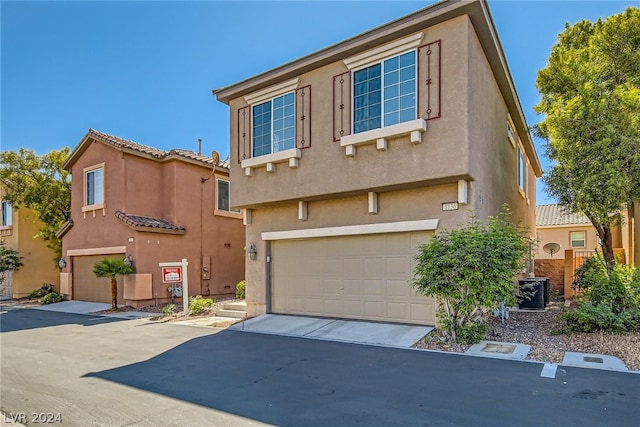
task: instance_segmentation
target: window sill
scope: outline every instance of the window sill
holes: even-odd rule
[[[101,204],[97,204],[93,205],[85,206],[82,207],[82,211],[85,219],[87,216],[87,212],[91,212],[95,218],[96,214],[96,211],[102,210],[103,216],[107,215],[106,214],[106,210],[105,205],[106,204],[102,203]]]
[[[7,225],[5,226],[0,226],[0,236],[4,237],[9,236],[10,236],[13,234],[12,229],[13,231],[13,226],[11,225]]]
[[[299,160],[301,157],[301,150],[296,148],[278,152],[253,158],[242,160],[241,166],[244,170],[246,176],[253,176],[255,168],[266,167],[267,172],[275,172],[277,163],[281,163],[288,162],[290,168],[297,168],[299,164]]]
[[[223,210],[215,209],[214,211],[214,215],[219,216],[237,219],[242,219],[243,217],[241,212],[232,212]]]
[[[385,151],[387,148],[387,139],[400,137],[409,135],[410,139],[413,144],[418,144],[422,143],[422,135],[427,129],[427,122],[423,119],[417,119],[412,121],[401,123],[383,128],[375,129],[355,134],[344,136],[340,139],[340,143],[341,147],[345,147],[345,152],[347,156],[352,157],[356,156],[356,147],[364,145],[376,144],[376,148],[380,151]]]

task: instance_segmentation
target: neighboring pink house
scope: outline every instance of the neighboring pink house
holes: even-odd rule
[[[62,166],[72,174],[71,218],[59,232],[63,251],[61,281],[61,291],[67,299],[108,302],[112,299],[109,279],[97,279],[93,273],[93,265],[105,257],[129,258],[133,263],[136,273],[119,279],[118,302],[134,306],[171,301],[171,295],[161,276],[160,262],[176,262],[185,257],[188,261],[189,294],[213,296],[235,293],[235,285],[244,278],[244,228],[239,210],[234,209],[230,195],[230,182],[227,163],[186,150],[175,149],[164,151],[90,129]]]

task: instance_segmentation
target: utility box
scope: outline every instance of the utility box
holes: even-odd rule
[[[528,300],[525,296],[519,303],[519,308],[524,309],[544,309],[549,300],[549,279],[544,277],[536,277],[519,280],[519,285],[521,290],[529,293],[533,292],[533,294]]]

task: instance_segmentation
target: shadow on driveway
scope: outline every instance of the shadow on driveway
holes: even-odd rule
[[[563,374],[554,379],[539,377],[543,364],[361,345],[228,331],[193,339],[146,361],[86,375],[107,380],[270,424],[316,426],[337,425],[589,425],[624,425],[634,422],[640,414],[634,402],[640,376],[591,370],[563,369]]]
[[[2,305],[0,308],[0,333],[56,326],[62,325],[75,324],[83,326],[92,326],[100,324],[122,321],[123,319],[114,318],[103,316],[98,316],[49,311],[44,316],[42,311],[31,308],[22,308],[17,305]]]

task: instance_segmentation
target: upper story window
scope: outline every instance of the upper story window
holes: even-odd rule
[[[293,91],[289,93],[273,98],[271,100],[252,106],[253,121],[253,157],[274,153],[294,148],[295,146],[295,96]]]
[[[11,226],[12,224],[12,207],[10,202],[6,201],[2,201],[2,221],[1,226],[6,227]]]
[[[217,193],[216,210],[219,211],[234,213],[239,214],[240,210],[231,207],[230,196],[230,181],[222,179],[217,179]]]
[[[517,161],[518,169],[517,173],[518,185],[519,189],[526,195],[526,162],[524,153],[522,148],[518,145],[517,156]]]
[[[571,247],[574,248],[585,248],[586,246],[586,232],[584,231],[575,231],[570,233]]]
[[[416,107],[416,52],[413,50],[353,72],[353,132],[357,133],[392,125],[413,120],[417,118]]]
[[[91,208],[102,208],[104,203],[104,164],[103,164],[84,169],[84,207]]]
[[[514,125],[510,115],[508,115],[507,118],[507,138],[513,147],[515,147],[516,141],[517,139]]]

